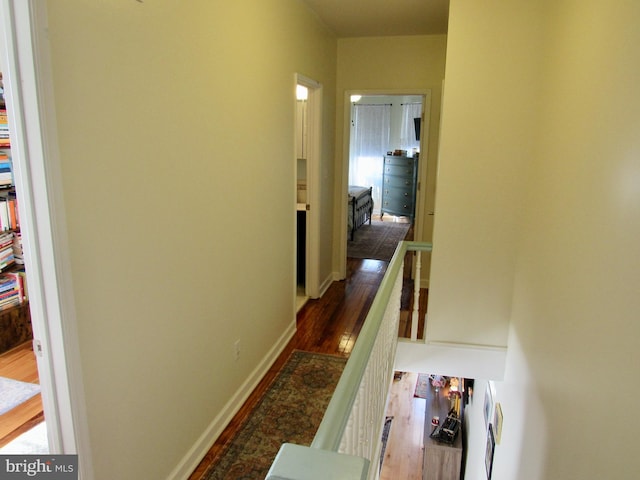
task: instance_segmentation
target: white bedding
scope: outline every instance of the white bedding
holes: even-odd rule
[[[370,187],[354,186],[349,186],[348,189],[349,196],[355,198],[359,198],[361,195],[369,192]]]

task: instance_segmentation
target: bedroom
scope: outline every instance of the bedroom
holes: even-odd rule
[[[376,248],[373,244],[380,241],[379,235],[388,235],[389,222],[403,224],[405,233],[413,223],[419,183],[420,130],[425,101],[423,95],[351,95],[349,147],[348,238],[347,257],[376,258]]]

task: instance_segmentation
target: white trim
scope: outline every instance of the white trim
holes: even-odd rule
[[[504,376],[507,348],[498,346],[463,344],[459,344],[451,342],[412,342],[406,339],[398,339],[394,369],[401,371],[426,372],[437,372],[444,375],[471,378],[502,380]]]
[[[0,0],[0,22],[6,38],[5,61],[6,70],[5,89],[12,140],[12,156],[14,163],[17,193],[20,205],[25,259],[34,337],[43,347],[42,356],[38,357],[38,367],[42,389],[43,403],[51,453],[77,453],[79,457],[79,478],[90,480],[93,476],[76,321],[66,231],[66,223],[60,171],[53,93],[53,85],[47,35],[47,20],[46,3],[35,0]]]
[[[426,345],[437,347],[456,348],[468,348],[480,350],[486,350],[490,351],[506,353],[508,347],[504,346],[494,345],[477,344],[456,342],[434,341],[426,341],[425,344]]]
[[[348,221],[347,207],[349,170],[350,156],[351,130],[351,95],[355,94],[355,91],[345,91],[343,99],[343,128],[342,159],[341,172],[336,167],[336,174],[340,174],[340,187],[335,199],[335,201],[338,206],[338,219],[339,223],[338,228],[339,239],[337,247],[338,251],[338,266],[337,277],[341,280],[346,278],[347,235]]]
[[[334,280],[338,280],[333,273],[331,273],[322,281],[320,282],[319,297],[320,299],[325,294],[332,284]]]
[[[171,480],[186,480],[195,470],[213,444],[251,394],[293,337],[296,331],[296,322],[293,321],[259,364],[243,383],[219,413],[208,426],[189,451],[167,478]]]
[[[302,85],[308,88],[307,111],[308,125],[307,148],[307,203],[309,207],[307,211],[306,277],[305,282],[306,293],[311,298],[320,298],[319,272],[320,240],[320,175],[323,89],[320,83],[301,74],[295,74],[296,85]]]

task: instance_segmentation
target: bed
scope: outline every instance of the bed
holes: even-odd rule
[[[356,230],[368,221],[370,225],[373,210],[372,187],[353,186],[349,186],[348,193],[348,227],[350,238],[353,241]]]

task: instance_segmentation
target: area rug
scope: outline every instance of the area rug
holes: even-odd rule
[[[381,471],[384,458],[385,452],[388,441],[391,426],[394,416],[387,416],[383,427],[382,436],[382,444],[380,458],[380,463],[379,468]]]
[[[410,226],[408,223],[384,222],[373,220],[371,225],[367,224],[363,225],[355,232],[354,239],[347,242],[347,257],[390,261],[397,246],[400,241],[404,240]]]
[[[11,410],[40,392],[40,385],[29,383],[18,381],[0,376],[0,415],[1,415]]]
[[[414,394],[414,397],[427,399],[427,393],[429,389],[429,374],[418,374],[418,377]]]
[[[282,443],[291,443],[308,446],[313,439],[347,361],[343,357],[299,351],[294,351],[254,410],[220,457],[210,468],[204,478],[208,480],[249,479],[264,479]]]

